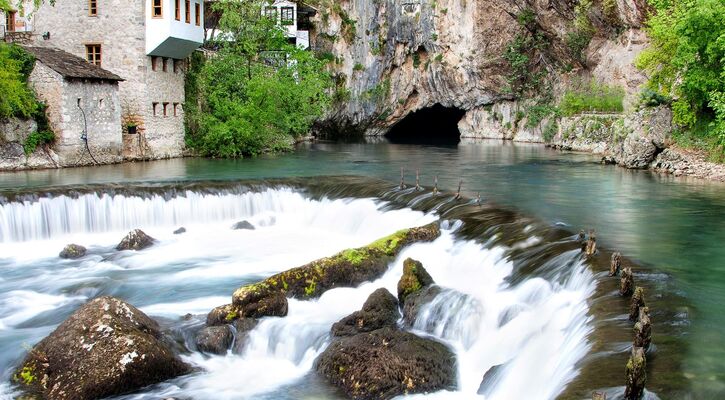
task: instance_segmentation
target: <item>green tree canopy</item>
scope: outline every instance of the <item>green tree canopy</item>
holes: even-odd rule
[[[288,148],[293,138],[306,134],[315,120],[320,117],[329,105],[328,89],[331,85],[331,79],[322,62],[309,53],[289,44],[281,28],[274,21],[262,16],[263,1],[219,2],[214,6],[222,15],[219,24],[219,35],[210,45],[217,50],[207,57],[195,57],[187,82],[187,144],[204,155],[215,157],[237,157],[253,155]]]

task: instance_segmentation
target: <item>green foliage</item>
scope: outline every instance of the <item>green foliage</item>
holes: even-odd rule
[[[647,33],[651,40],[651,46],[641,53],[636,65],[649,74],[648,88],[666,97],[672,97],[673,121],[685,130],[704,130],[719,147],[718,151],[722,154],[725,143],[725,107],[723,107],[723,93],[725,93],[725,3],[721,0],[650,0],[657,12],[647,21]]]
[[[510,71],[507,77],[507,81],[513,93],[519,96],[528,91],[534,90],[540,85],[542,78],[546,75],[546,71],[541,71],[536,69],[534,58],[536,52],[542,50],[546,45],[546,39],[541,35],[537,33],[533,34],[525,33],[527,34],[518,34],[509,44],[503,56],[510,66]]]
[[[27,80],[34,64],[34,58],[20,47],[16,45],[11,45],[0,42],[0,118],[18,117],[25,118],[29,118],[33,116],[38,108],[37,102],[32,91],[28,85]]]
[[[540,104],[536,104],[528,107],[526,113],[527,118],[526,125],[527,128],[534,128],[540,124],[543,120],[549,117],[556,117],[560,114],[558,108],[551,104],[547,103]]]
[[[353,68],[353,71],[362,71],[364,68],[363,64],[359,63],[356,63]]]
[[[418,52],[414,52],[412,56],[413,60],[413,66],[414,68],[418,68],[420,65],[421,64],[420,55]]]
[[[364,99],[372,100],[378,102],[385,100],[388,96],[390,92],[391,86],[391,82],[389,78],[379,83],[372,88],[367,90],[363,95]]]
[[[443,55],[441,54],[437,54],[434,59],[434,61],[438,62],[438,63],[442,62],[443,58]]]
[[[314,120],[324,113],[330,102],[327,92],[331,85],[329,73],[325,71],[324,62],[309,52],[301,50],[287,43],[282,29],[259,13],[261,1],[247,2],[220,2],[213,6],[223,14],[220,23],[220,31],[227,32],[227,40],[218,42],[219,50],[212,58],[193,60],[187,82],[187,96],[192,93],[187,102],[196,100],[196,104],[187,104],[187,144],[202,155],[214,157],[232,157],[253,156],[264,152],[288,149],[293,138],[306,134]]]
[[[556,119],[551,119],[547,124],[544,129],[542,133],[543,138],[547,143],[551,141],[557,133],[559,128],[558,123]]]
[[[654,107],[662,105],[666,105],[671,104],[672,100],[670,97],[661,94],[649,88],[646,88],[641,91],[640,96],[640,101],[642,105],[649,107]]]
[[[568,32],[566,36],[566,43],[573,58],[581,63],[585,62],[584,50],[586,49],[594,36],[595,30],[590,18],[589,14],[592,7],[592,0],[581,0],[575,7],[574,14],[575,14],[573,23],[574,27],[573,31]]]
[[[438,39],[438,34],[436,33],[432,33],[431,36],[431,40],[433,41],[437,41]]]
[[[528,8],[519,13],[518,15],[517,13],[517,21],[521,26],[526,27],[532,24],[535,20],[536,16],[533,10],[532,10]]]
[[[559,104],[559,108],[563,115],[569,116],[585,112],[623,112],[623,105],[624,91],[621,87],[613,86],[609,86],[605,84],[600,84],[594,81],[587,82],[589,83],[580,84],[575,88],[565,92]]]

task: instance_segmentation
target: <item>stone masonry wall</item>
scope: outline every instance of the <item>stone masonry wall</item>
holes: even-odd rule
[[[137,134],[123,134],[124,157],[128,159],[150,159],[180,156],[183,150],[184,126],[182,112],[177,112],[178,117],[153,115],[152,102],[184,103],[184,69],[180,67],[175,74],[171,61],[166,73],[162,70],[159,59],[157,71],[152,71],[151,58],[145,54],[145,13],[143,0],[108,0],[98,3],[98,16],[88,16],[88,2],[84,0],[57,0],[54,6],[44,4],[35,14],[35,45],[59,48],[81,57],[86,58],[86,44],[100,44],[102,48],[102,67],[122,77],[124,81],[119,84],[121,112],[123,125],[132,122],[138,125]],[[43,32],[50,32],[50,40],[41,39]]]

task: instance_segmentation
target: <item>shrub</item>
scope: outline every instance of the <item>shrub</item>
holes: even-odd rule
[[[640,102],[645,106],[650,107],[654,107],[662,105],[669,105],[673,100],[669,97],[661,94],[649,88],[646,88],[641,91],[640,96]]]
[[[34,63],[34,58],[18,46],[0,43],[0,118],[19,117],[24,118],[28,118],[32,117],[38,108],[37,102],[32,92],[27,83],[28,76],[32,70]]]

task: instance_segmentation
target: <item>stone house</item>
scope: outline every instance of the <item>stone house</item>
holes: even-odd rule
[[[49,126],[55,136],[55,141],[52,149],[45,149],[37,154],[25,155],[23,145],[31,133],[39,129],[35,121],[13,119],[4,122],[2,132],[3,140],[1,169],[46,168],[121,162],[122,158],[121,109],[119,97],[119,84],[122,80],[119,76],[90,63],[84,59],[58,49],[35,47],[25,47],[37,59],[27,81],[39,100],[47,105],[46,114]]]
[[[187,57],[202,44],[204,35],[203,0],[56,0],[54,7],[47,3],[34,10],[32,0],[24,0],[23,15],[18,12],[4,12],[0,23],[4,23],[5,40],[28,46],[56,48],[68,52],[123,78],[118,84],[121,115],[122,153],[124,160],[168,158],[182,156],[184,149],[184,121],[183,106],[185,99],[184,85]]]
[[[316,10],[310,6],[298,1],[286,0],[272,0],[269,5],[265,6],[263,10],[264,15],[275,20],[280,25],[284,28],[287,37],[290,43],[295,45],[302,49],[308,49],[310,46],[310,31],[312,27],[310,18],[316,14]]]

